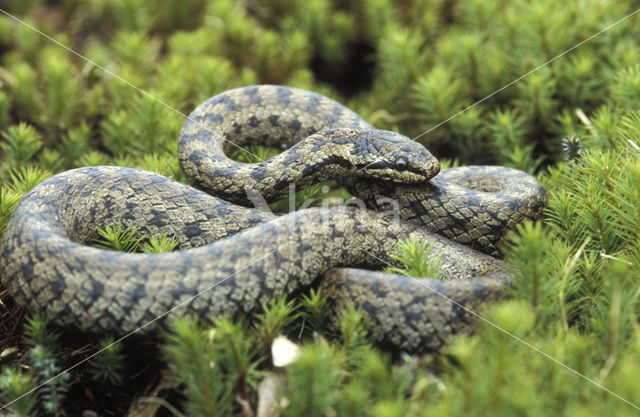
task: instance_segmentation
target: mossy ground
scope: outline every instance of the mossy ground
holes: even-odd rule
[[[255,412],[258,384],[271,370],[269,346],[282,333],[303,346],[298,360],[283,373],[289,384],[282,393],[282,415],[415,416],[530,415],[637,415],[640,402],[640,327],[638,321],[640,243],[640,26],[635,15],[543,67],[538,67],[640,8],[640,1],[419,0],[395,2],[384,0],[273,0],[262,2],[226,0],[57,0],[53,1],[5,0],[1,7],[102,66],[94,66],[10,17],[0,14],[0,233],[23,193],[51,174],[77,166],[111,164],[142,167],[185,182],[174,153],[184,115],[205,99],[228,88],[257,83],[286,84],[321,92],[348,105],[378,127],[418,138],[437,156],[460,164],[497,163],[534,173],[548,189],[549,206],[543,220],[523,226],[504,250],[507,260],[519,268],[513,299],[482,312],[494,326],[479,320],[475,334],[458,336],[441,355],[417,357],[379,351],[366,339],[366,325],[355,310],[345,312],[338,334],[324,329],[322,297],[312,293],[296,301],[277,300],[260,316],[242,323],[225,320],[202,328],[188,320],[178,322],[159,348],[136,341],[109,347],[110,340],[87,343],[77,336],[59,338],[37,318],[25,325],[23,312],[0,288],[0,353],[2,401],[7,401],[105,346],[106,350],[34,396],[11,405],[18,414],[77,415],[90,408],[104,415],[125,415],[132,400],[142,407],[157,406],[157,415],[250,415]],[[162,378],[160,361],[167,362],[171,377]],[[493,95],[497,90],[533,70],[531,74]],[[158,242],[154,250],[168,249],[170,242]],[[122,79],[149,93],[144,95]]]

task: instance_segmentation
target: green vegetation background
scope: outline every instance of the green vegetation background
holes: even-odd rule
[[[5,15],[0,15],[0,234],[22,194],[52,173],[84,165],[114,164],[144,168],[184,181],[174,150],[185,115],[206,98],[230,88],[255,83],[286,84],[317,91],[341,101],[379,127],[417,137],[438,156],[462,164],[494,163],[515,167],[537,175],[548,189],[549,206],[543,221],[523,226],[504,250],[508,260],[519,268],[513,300],[488,308],[487,319],[592,380],[588,381],[491,325],[480,322],[474,335],[456,338],[442,355],[417,358],[400,355],[392,358],[370,346],[357,311],[346,312],[339,334],[311,337],[314,330],[322,331],[321,296],[290,304],[278,299],[255,323],[220,322],[204,330],[187,321],[177,323],[165,351],[177,379],[185,383],[180,407],[189,415],[245,415],[257,400],[257,385],[269,369],[269,346],[276,334],[285,333],[295,340],[300,332],[293,323],[305,319],[304,346],[299,361],[287,368],[282,415],[417,416],[536,415],[637,415],[638,409],[594,384],[600,384],[631,403],[640,404],[640,330],[638,315],[640,248],[640,26],[635,15],[547,65],[538,67],[640,7],[640,1],[411,0],[307,0],[236,1],[232,0],[60,0],[54,1],[4,0],[1,7],[150,94],[144,94]],[[26,328],[27,372],[4,366],[0,384],[6,402],[70,360],[52,351],[61,343],[35,320]],[[81,372],[13,406],[20,413],[64,414],[66,385],[89,378]],[[113,390],[128,376],[119,362],[125,353],[112,347],[88,375]],[[532,74],[494,95],[495,91],[535,69]],[[4,323],[10,322],[12,311],[0,305]],[[483,98],[481,102],[451,120],[447,119]]]

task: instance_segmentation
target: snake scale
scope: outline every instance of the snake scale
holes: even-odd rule
[[[0,250],[0,280],[16,301],[33,313],[42,313],[55,323],[94,333],[125,334],[168,312],[214,318],[224,314],[235,316],[253,313],[275,296],[295,293],[316,284],[330,297],[333,316],[349,303],[356,303],[370,320],[373,339],[409,352],[437,351],[452,334],[468,326],[470,316],[461,306],[472,310],[503,295],[508,279],[505,263],[491,256],[507,232],[523,220],[538,218],[545,203],[544,189],[532,177],[515,170],[498,167],[468,167],[439,171],[438,161],[424,148],[397,133],[376,130],[357,114],[323,95],[283,86],[251,86],[228,91],[209,99],[194,110],[183,127],[177,151],[181,166],[196,188],[147,171],[122,167],[84,167],[60,173],[36,186],[22,198],[4,233]],[[273,201],[287,195],[290,182],[300,188],[328,178],[338,179],[370,209],[348,206],[311,208],[280,216],[240,205],[251,203],[247,190]],[[441,257],[444,280],[416,279],[358,268],[379,268],[390,262],[399,239],[413,236],[432,245],[431,256]],[[179,241],[178,251],[159,254],[127,254],[88,246],[106,225],[135,229],[138,237],[173,236]],[[276,156],[257,164],[242,164],[227,158],[230,150],[252,143],[289,148]],[[397,202],[402,221],[388,214],[391,199]]]

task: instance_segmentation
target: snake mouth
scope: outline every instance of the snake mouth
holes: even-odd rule
[[[399,171],[388,168],[383,168],[379,169],[367,169],[367,176],[386,181],[402,184],[417,184],[427,182],[430,178],[423,173],[411,170]]]

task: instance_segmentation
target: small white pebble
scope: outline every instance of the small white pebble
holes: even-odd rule
[[[279,336],[274,339],[271,349],[273,363],[275,367],[284,367],[290,364],[296,360],[299,354],[299,347],[294,343],[289,340],[283,336]]]

